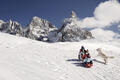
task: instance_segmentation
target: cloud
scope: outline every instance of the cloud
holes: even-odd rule
[[[118,25],[118,28],[120,32],[120,25]]]
[[[92,33],[95,38],[100,40],[107,41],[112,40],[116,38],[116,40],[118,36],[119,38],[119,34],[112,32],[114,31],[109,30],[105,30],[100,28],[96,28],[96,29],[91,30]]]
[[[93,13],[94,16],[92,17],[87,17],[83,19],[78,21],[78,25],[82,28],[90,28],[92,29],[91,32],[95,38],[99,40],[106,41],[117,39],[120,39],[120,34],[114,32],[110,30],[104,30],[105,27],[108,27],[113,26],[111,25],[118,23],[116,24],[120,23],[120,3],[116,0],[108,0],[110,1],[106,1],[99,4],[95,9]],[[120,30],[120,25],[118,27]]]
[[[104,2],[99,4],[95,9],[93,14],[95,15],[92,17],[86,17],[86,18],[79,21],[79,25],[83,28],[96,28],[97,27],[102,28],[110,26],[113,24],[120,22],[120,3],[116,0],[108,0],[110,1],[106,1]]]

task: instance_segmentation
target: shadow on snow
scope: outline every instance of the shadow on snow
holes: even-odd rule
[[[66,60],[66,61],[70,62],[76,66],[79,67],[84,67],[82,63],[79,63],[81,62],[77,59],[70,59]]]
[[[65,61],[71,62],[71,64],[73,64],[78,67],[84,67],[85,68],[81,62],[77,59],[69,59]],[[94,62],[96,62],[101,64],[105,64],[105,63],[96,59],[91,60]]]
[[[98,63],[105,64],[105,63],[96,59],[93,59],[93,61]]]

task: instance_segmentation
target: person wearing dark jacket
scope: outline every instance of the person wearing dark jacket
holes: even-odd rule
[[[85,57],[86,50],[85,50],[84,46],[81,46],[81,48],[78,55],[78,59],[81,61],[83,61]]]

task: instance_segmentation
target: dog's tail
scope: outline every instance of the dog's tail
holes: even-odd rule
[[[115,57],[113,56],[109,56],[107,57],[113,59]]]

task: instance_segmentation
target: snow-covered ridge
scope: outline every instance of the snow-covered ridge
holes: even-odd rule
[[[0,23],[0,31],[3,32],[15,35],[23,36],[23,31],[21,26],[18,22],[9,20],[8,22],[5,22],[1,20]]]
[[[72,13],[70,17],[71,18],[66,18],[63,22],[63,24],[60,30],[60,31],[62,34],[62,41],[81,41],[81,40],[93,38],[92,33],[87,30],[82,29],[78,23],[78,21],[79,21],[77,16],[73,10]]]
[[[48,39],[47,37],[49,33],[50,32],[57,29],[56,27],[55,29],[55,26],[51,24],[51,23],[46,20],[42,19],[38,17],[33,17],[33,18],[30,23],[26,28],[24,32],[25,33],[25,37],[26,37],[37,40],[44,41],[46,38],[46,42]]]
[[[1,20],[0,23],[0,31],[3,32],[7,33],[21,36],[36,40],[43,41],[51,42],[66,41],[78,41],[90,38],[92,38],[92,33],[86,30],[81,29],[80,26],[79,26],[76,24],[78,20],[78,18],[75,12],[73,10],[70,16],[70,18],[66,18],[63,23],[62,27],[59,29],[53,25],[48,21],[35,16],[36,17],[33,17],[29,24],[23,29],[22,28],[20,24],[18,22],[14,21],[5,22]]]

